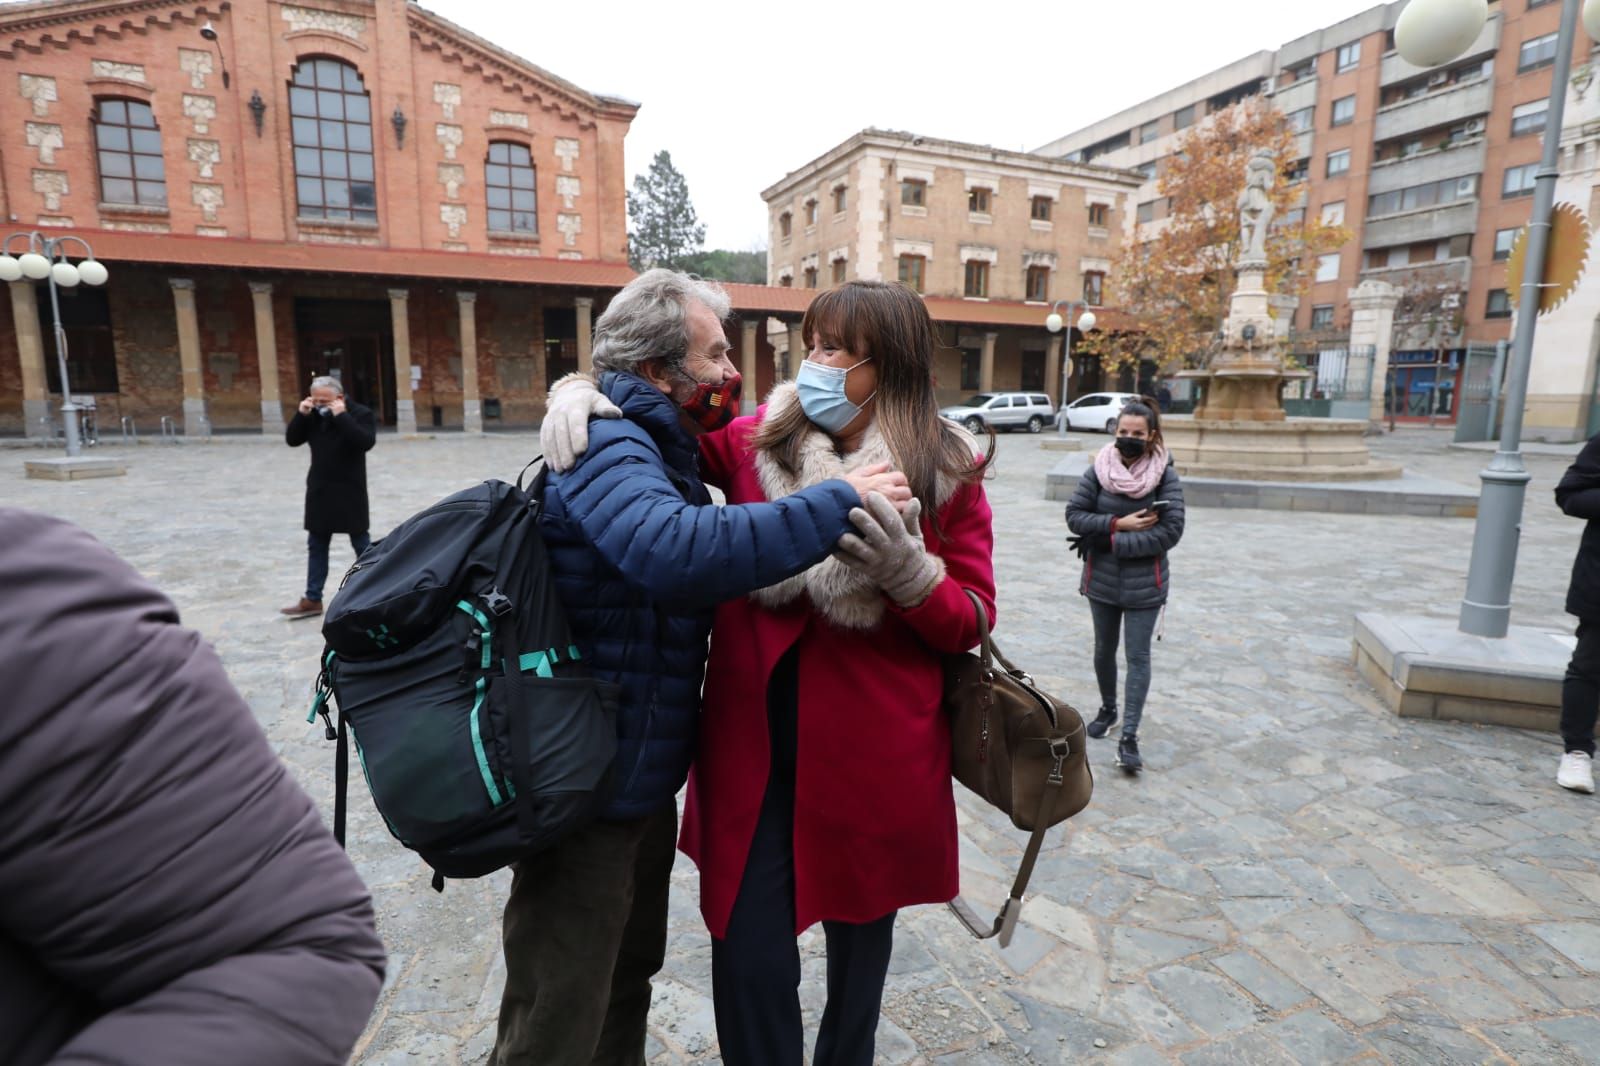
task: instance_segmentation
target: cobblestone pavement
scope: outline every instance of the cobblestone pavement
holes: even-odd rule
[[[1111,768],[1111,741],[1093,742],[1096,800],[1044,854],[1018,936],[1008,951],[972,941],[941,907],[903,914],[878,1035],[885,1063],[1099,1062],[1128,1064],[1593,1062],[1600,1053],[1600,875],[1595,799],[1562,792],[1552,782],[1559,751],[1553,736],[1393,718],[1383,710],[1349,666],[1353,613],[1367,608],[1455,615],[1472,533],[1470,520],[1195,509],[1173,563],[1174,591],[1142,733],[1149,772],[1132,780]],[[330,795],[332,750],[302,715],[319,641],[314,623],[280,621],[275,609],[298,595],[303,565],[300,498],[306,455],[268,442],[224,439],[208,445],[132,448],[128,478],[68,484],[23,481],[20,451],[0,452],[0,499],[78,520],[160,584],[217,647],[278,751],[321,803]],[[432,893],[423,867],[387,836],[364,794],[354,799],[352,852],[373,890],[391,961],[390,980],[356,1059],[369,1064],[481,1062],[491,1041],[502,975],[496,935],[505,874]],[[1042,500],[1044,474],[1059,455],[1040,451],[1036,437],[1002,437],[995,502],[1002,645],[1053,690],[1093,712],[1090,621],[1064,547],[1061,505]],[[475,477],[512,477],[535,444],[530,437],[383,439],[371,457],[374,532]],[[696,914],[694,870],[683,860],[675,872],[670,958],[657,984],[649,1050],[652,1063],[715,1063],[707,936]],[[1516,589],[1517,621],[1567,627],[1560,605],[1581,525],[1558,514],[1549,491],[1568,459],[1535,455]],[[961,798],[963,889],[970,900],[995,905],[1018,857],[1022,836],[965,794]],[[1486,455],[1448,451],[1441,433],[1402,430],[1376,446],[1420,472],[1472,485]],[[821,936],[805,936],[804,1004],[814,1024],[824,984]],[[335,548],[334,574],[350,559],[342,540]]]

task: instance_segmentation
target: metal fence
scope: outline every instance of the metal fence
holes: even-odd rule
[[[1455,389],[1457,419],[1454,440],[1458,442],[1478,442],[1497,439],[1500,392],[1506,357],[1506,343],[1495,344],[1471,343],[1465,350]]]
[[[1342,346],[1325,347],[1313,352],[1299,353],[1299,359],[1311,377],[1285,383],[1283,398],[1285,411],[1290,416],[1365,419],[1369,416],[1376,352],[1373,346]]]

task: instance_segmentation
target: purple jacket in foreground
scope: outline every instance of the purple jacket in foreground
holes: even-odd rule
[[[365,1025],[381,985],[385,960],[367,890],[306,796],[284,769],[208,644],[179,623],[174,605],[114,554],[76,526],[38,514],[0,507],[0,1062],[10,1066],[123,1063],[192,1066],[344,1063]]]

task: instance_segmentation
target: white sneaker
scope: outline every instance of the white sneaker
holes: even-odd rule
[[[1563,754],[1558,772],[1557,781],[1560,786],[1573,791],[1592,794],[1595,790],[1591,756],[1581,751],[1572,751]]]

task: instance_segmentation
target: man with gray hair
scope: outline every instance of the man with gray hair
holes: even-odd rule
[[[607,803],[596,819],[549,849],[517,864],[502,926],[507,977],[491,1066],[643,1065],[652,977],[665,961],[669,880],[676,844],[676,794],[685,782],[693,752],[714,607],[800,573],[826,558],[851,526],[848,513],[875,490],[903,508],[911,499],[907,478],[882,464],[817,484],[771,503],[717,507],[701,480],[696,437],[727,424],[738,411],[741,387],[722,325],[730,310],[729,297],[715,284],[658,268],[640,275],[614,298],[596,325],[593,355],[598,391],[585,409],[621,414],[585,420],[586,448],[564,471],[553,462],[543,490],[540,529],[580,657],[600,680],[616,684],[617,749]]]
[[[306,591],[297,603],[279,611],[290,619],[316,617],[322,613],[322,596],[329,569],[330,544],[334,533],[346,533],[357,558],[370,545],[365,453],[376,444],[376,419],[370,408],[345,399],[343,387],[336,378],[321,375],[312,381],[309,393],[286,428],[286,442],[292,447],[309,444],[312,459],[307,478],[304,517],[308,551]]]

